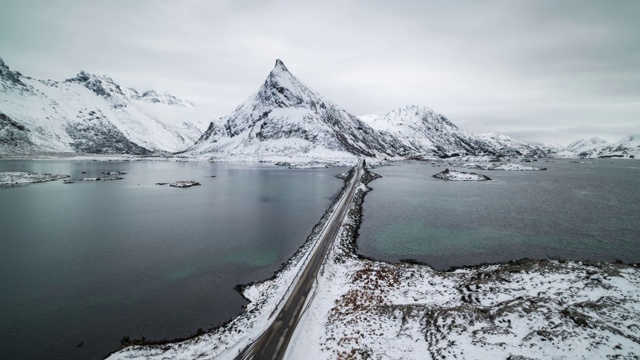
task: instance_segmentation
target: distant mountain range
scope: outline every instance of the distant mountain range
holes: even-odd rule
[[[563,156],[635,156],[638,151],[637,136],[615,144],[608,144],[602,139],[581,140],[563,149],[534,145],[494,133],[476,134],[460,129],[444,116],[427,107],[411,105],[396,109],[383,116],[373,115],[355,116],[309,88],[292,74],[279,59],[259,90],[231,113],[208,124],[188,114],[187,110],[194,104],[169,94],[151,90],[143,92],[121,86],[108,76],[99,76],[82,71],[74,77],[61,82],[34,79],[13,71],[0,59],[0,154],[78,153],[83,154],[132,154],[175,153],[187,156],[203,156],[222,159],[259,160],[268,157],[346,158],[356,156],[396,159],[403,158],[500,157],[545,157],[557,152]]]
[[[588,139],[583,139],[573,142],[565,148],[557,152],[554,156],[560,157],[581,158],[640,158],[640,135],[633,135],[625,137],[614,143],[610,143],[603,139],[596,137]]]
[[[175,120],[176,116],[168,117],[177,110],[193,107],[192,103],[169,94],[152,91],[140,92],[132,88],[121,87],[111,77],[95,75],[82,71],[75,77],[62,81],[42,80],[34,79],[12,70],[0,58],[0,154],[65,153],[112,154],[146,154],[154,152],[173,152],[182,150],[191,145],[199,138],[207,124],[185,119]]]

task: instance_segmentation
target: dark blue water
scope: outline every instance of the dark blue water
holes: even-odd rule
[[[342,181],[333,176],[345,169],[288,170],[281,167],[180,162],[10,161],[0,161],[0,171],[28,171],[68,174],[75,178],[101,176],[101,171],[125,171],[124,180],[64,184],[60,181],[0,190],[0,359],[98,359],[118,347],[123,336],[159,339],[186,336],[200,328],[211,328],[241,312],[245,301],[234,289],[235,285],[267,278],[301,245],[342,187]],[[202,186],[184,189],[153,185],[157,182],[172,182],[179,180],[197,180]]]
[[[543,258],[584,259],[608,261],[640,262],[640,161],[616,159],[586,160],[582,163],[574,163],[569,160],[540,161],[533,165],[549,167],[545,172],[474,171],[491,177],[494,181],[480,182],[444,181],[431,177],[445,168],[419,162],[401,163],[375,169],[383,177],[369,184],[374,190],[365,197],[363,222],[358,242],[359,254],[392,262],[408,259],[420,261],[439,269],[446,269],[452,266],[474,265],[486,262],[498,262],[522,258]]]

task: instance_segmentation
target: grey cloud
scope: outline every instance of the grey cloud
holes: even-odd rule
[[[431,106],[468,130],[504,132],[539,142],[556,142],[598,132],[610,137],[621,137],[638,130],[640,99],[640,1],[454,1],[348,1],[307,2],[303,1],[123,1],[94,2],[76,1],[0,1],[0,54],[11,67],[33,77],[60,79],[71,77],[81,69],[108,74],[129,87],[165,89],[210,107],[212,117],[225,115],[257,89],[278,57],[283,59],[295,75],[319,92],[353,113],[384,113],[399,105],[416,104]]]

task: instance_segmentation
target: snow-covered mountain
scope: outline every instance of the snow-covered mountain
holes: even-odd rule
[[[488,133],[478,134],[479,137],[489,143],[496,154],[511,156],[518,156],[522,155],[526,157],[542,157],[551,155],[555,151],[553,147],[542,145],[538,145],[525,142],[506,135],[498,134],[491,132],[486,132]]]
[[[601,148],[598,154],[598,157],[615,157],[636,158],[640,158],[640,135],[632,135],[623,138],[615,143],[607,145]]]
[[[205,132],[205,124],[196,121],[203,117],[187,117],[183,111],[192,107],[191,103],[168,94],[154,91],[139,92],[135,89],[121,86],[109,77],[82,72],[66,81],[36,80],[11,70],[0,59],[0,153],[68,152],[110,154],[119,153],[144,154],[155,151],[180,152],[189,155],[208,155],[224,158],[260,159],[265,156],[342,157],[361,156],[383,158],[478,156],[545,156],[549,150],[528,144],[503,135],[489,133],[478,135],[462,130],[442,115],[426,107],[408,106],[394,110],[383,116],[370,115],[357,118],[311,89],[290,73],[282,61],[277,60],[275,66],[257,92],[228,115],[211,122]]]
[[[277,59],[275,66],[257,92],[227,116],[213,122],[194,146],[187,152],[195,154],[219,154],[223,156],[246,156],[258,158],[265,156],[291,156],[295,155],[322,156],[349,156],[358,155],[371,157],[384,156],[391,156],[406,150],[393,139],[384,139],[374,130],[358,118],[342,109],[312,90],[290,73],[282,61]]]
[[[525,143],[504,135],[489,133],[477,135],[466,131],[459,128],[444,116],[425,106],[411,105],[395,109],[383,116],[368,115],[360,117],[384,136],[396,138],[406,147],[411,149],[412,155],[417,157],[434,156],[442,157],[472,155],[479,156],[483,155],[500,156],[525,156],[530,157],[546,155],[546,151],[542,148]]]
[[[575,141],[571,143],[566,147],[557,153],[557,157],[568,157],[572,158],[583,157],[596,157],[599,148],[604,147],[608,142],[602,138],[596,137],[588,139],[582,139]]]
[[[564,150],[576,153],[581,153],[581,152],[590,150],[597,147],[602,146],[608,143],[607,141],[598,137],[594,137],[589,139],[581,139],[573,142],[567,146]]]
[[[640,135],[632,135],[623,138],[613,144],[603,139],[596,137],[588,139],[582,139],[571,143],[562,151],[558,152],[558,156],[563,157],[588,158],[607,158],[612,157],[635,158],[640,158]]]
[[[207,124],[195,118],[191,119],[163,115],[177,111],[184,111],[194,105],[189,102],[175,97],[170,94],[151,91],[140,93],[136,89],[122,87],[109,77],[91,74],[83,71],[74,77],[61,82],[57,81],[34,79],[12,70],[0,58],[0,153],[9,154],[22,153],[67,152],[101,154],[127,153],[132,154],[144,154],[156,151],[176,152],[191,146],[204,130]]]
[[[443,116],[426,107],[409,106],[394,110],[385,116],[369,115],[358,118],[344,110],[312,90],[290,73],[282,61],[277,60],[274,68],[258,91],[229,115],[212,122],[207,130],[194,146],[186,152],[193,154],[210,154],[222,157],[239,155],[248,157],[305,155],[310,156],[325,156],[329,155],[383,157],[443,157],[468,155],[513,156],[540,156],[546,153],[541,149],[505,136],[493,135],[476,135],[460,129]]]

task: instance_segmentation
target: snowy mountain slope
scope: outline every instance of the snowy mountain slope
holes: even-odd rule
[[[258,91],[229,115],[213,122],[194,146],[188,152],[194,154],[205,154],[244,155],[258,158],[269,155],[284,156],[305,154],[310,155],[332,154],[338,156],[390,156],[409,151],[394,138],[383,138],[373,129],[355,116],[347,112],[312,90],[292,75],[281,60],[277,60],[274,68]]]
[[[608,142],[602,138],[596,137],[588,139],[581,139],[571,143],[564,149],[567,151],[578,153],[585,151],[590,150],[596,147],[607,144]]]
[[[636,158],[640,158],[640,135],[632,135],[623,138],[614,143],[610,143],[603,139],[596,137],[589,139],[584,139],[578,140],[570,144],[562,151],[558,152],[557,156],[562,157],[587,158],[602,158],[613,157]]]
[[[596,137],[588,139],[581,139],[573,142],[563,149],[557,152],[556,156],[561,157],[576,158],[582,156],[579,154],[583,154],[586,158],[591,153],[597,153],[597,149],[605,146],[608,142],[602,138]]]
[[[609,144],[596,148],[596,156],[602,158],[613,157],[636,158],[640,158],[640,135],[632,135],[623,138],[615,143]],[[591,152],[589,157],[592,157],[593,152]],[[582,155],[582,153],[578,155]]]
[[[444,116],[425,106],[410,105],[393,110],[384,116],[367,115],[361,118],[384,136],[396,138],[406,147],[410,148],[414,157],[431,156],[446,157],[459,155],[525,156],[543,156],[547,153],[542,149],[514,139],[507,136],[490,133],[478,135],[463,130],[459,128]]]
[[[380,118],[381,116],[377,114],[367,114],[363,115],[359,115],[358,118],[368,124],[370,124]]]
[[[204,126],[194,121],[176,121],[163,115],[163,110],[154,108],[189,109],[193,104],[168,94],[151,91],[140,94],[134,89],[121,87],[108,76],[100,76],[83,72],[63,82],[33,79],[11,70],[0,60],[0,153],[80,152],[85,153],[122,153],[143,154],[155,151],[167,151],[172,152],[182,150],[193,144],[201,134]]]
[[[487,133],[479,134],[478,137],[487,142],[492,146],[494,152],[507,155],[516,155],[521,154],[528,157],[541,157],[546,156],[554,152],[553,147],[535,145],[515,139],[509,136],[489,132]]]

